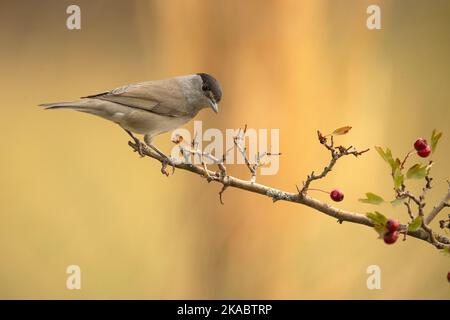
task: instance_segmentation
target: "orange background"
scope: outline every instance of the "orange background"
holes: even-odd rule
[[[434,127],[445,132],[433,166],[434,188],[429,195],[428,210],[445,192],[449,158],[450,52],[449,1],[377,1],[382,11],[382,31],[366,29],[366,8],[374,1],[75,1],[81,8],[82,30],[66,30],[66,8],[74,1],[6,1],[0,2],[0,84],[1,88],[0,147],[0,298],[127,299],[150,299],[157,298],[336,299],[449,298],[449,285],[446,279],[450,260],[425,242],[412,239],[386,247],[369,228],[336,221],[311,209],[290,203],[272,203],[270,199],[233,189],[224,194],[225,206],[219,203],[217,194],[220,187],[181,170],[168,178],[161,175],[156,161],[138,158],[126,144],[129,137],[112,123],[71,111],[46,112],[37,107],[38,103],[69,100],[129,83],[199,72],[210,72],[222,82],[224,96],[218,116],[206,110],[198,115],[205,128],[237,128],[246,124],[253,128],[280,128],[281,153],[279,175],[258,177],[259,182],[292,192],[311,170],[321,170],[329,156],[316,141],[316,130],[329,131],[346,124],[354,128],[338,142],[359,147],[390,146],[398,156],[406,153],[417,136],[428,136]],[[375,208],[357,201],[367,190],[392,198],[392,186],[388,168],[373,150],[360,159],[348,158],[341,160],[328,178],[313,185],[327,190],[337,186],[345,191],[345,200],[337,206],[364,213]],[[82,267],[82,290],[66,290],[66,267],[72,263]],[[375,263],[382,271],[382,290],[368,290],[366,268]],[[393,209],[386,204],[380,211],[408,222],[403,208]],[[157,145],[168,152],[172,147],[169,133],[155,139]],[[246,168],[230,165],[230,173],[248,179]],[[318,198],[328,202],[327,195],[317,194]],[[420,185],[413,182],[411,187],[417,191]]]

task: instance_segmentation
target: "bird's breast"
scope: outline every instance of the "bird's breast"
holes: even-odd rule
[[[120,117],[118,122],[122,127],[135,133],[142,134],[158,135],[158,134],[173,130],[181,126],[190,120],[190,117],[170,117],[156,114],[151,112],[139,110],[133,110],[133,111]]]

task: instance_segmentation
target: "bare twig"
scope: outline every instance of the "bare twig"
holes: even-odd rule
[[[412,151],[409,151],[402,162],[401,161],[400,170],[402,170],[403,169],[406,162],[410,155],[414,154],[415,153],[417,152],[414,150],[410,150]]]
[[[264,165],[263,158],[267,156],[278,156],[282,154],[280,153],[275,154],[267,152],[259,153],[256,155],[254,163],[251,163],[247,155],[247,148],[245,147],[245,143],[244,139],[247,131],[247,125],[245,125],[243,130],[241,129],[238,130],[238,134],[233,138],[234,144],[239,152],[242,156],[246,165],[249,170],[251,174],[250,182],[254,183],[256,180],[257,169]]]
[[[256,182],[256,164],[251,164],[247,156],[247,154],[244,140],[247,129],[247,125],[245,125],[243,130],[239,129],[238,133],[233,139],[235,145],[238,150],[242,156],[246,165],[249,170],[251,174],[251,176],[250,180],[252,183]]]
[[[439,213],[441,211],[446,207],[450,206],[449,202],[450,200],[450,183],[448,183],[448,189],[447,193],[444,197],[431,211],[425,219],[425,223],[428,225]]]
[[[410,205],[411,199],[409,198],[406,203],[405,201],[404,204],[406,206],[408,214],[411,220],[411,221],[415,219],[414,218],[412,211],[411,204]]]
[[[178,135],[171,141],[176,144],[177,144],[180,149],[181,154],[184,156],[186,162],[188,163],[190,155],[197,156],[200,160],[201,164],[206,168],[206,164],[204,158],[209,159],[212,163],[217,165],[222,176],[226,176],[226,168],[224,164],[225,163],[226,155],[224,155],[220,160],[211,154],[197,149],[198,143],[196,140],[196,133],[193,139],[190,144],[189,148],[183,145],[184,140],[182,136]]]
[[[315,174],[314,170],[310,175],[308,175],[306,180],[303,184],[303,188],[298,192],[305,195],[311,183],[315,180],[322,179],[332,170],[338,159],[344,156],[351,155],[357,157],[370,150],[368,149],[362,151],[358,151],[352,146],[346,148],[342,146],[334,147],[334,139],[332,135],[330,137],[330,141],[329,143],[327,137],[323,135],[320,131],[317,131],[317,135],[320,143],[331,153],[331,159],[328,165],[324,168],[320,174]]]
[[[226,190],[228,187],[228,185],[224,184],[223,185],[221,191],[219,193],[219,199],[221,204],[224,205],[223,198],[223,194]]]

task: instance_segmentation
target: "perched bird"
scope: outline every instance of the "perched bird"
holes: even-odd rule
[[[170,79],[149,81],[123,86],[103,93],[87,96],[75,101],[67,102],[47,103],[39,105],[47,109],[56,109],[65,108],[87,113],[101,117],[116,123],[120,126],[137,142],[139,141],[132,133],[143,134],[145,143],[156,152],[162,156],[167,158],[159,149],[152,145],[152,139],[157,135],[177,128],[194,118],[201,109],[211,107],[216,114],[218,110],[218,105],[222,97],[222,90],[218,81],[210,75],[205,73],[175,77]],[[142,156],[142,146],[139,142],[139,151]]]

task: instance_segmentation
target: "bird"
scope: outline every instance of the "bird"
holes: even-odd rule
[[[222,89],[219,81],[207,73],[198,73],[159,80],[153,80],[122,86],[109,91],[82,97],[78,100],[65,102],[46,103],[38,105],[46,109],[71,109],[97,116],[116,123],[130,135],[138,146],[138,151],[142,157],[144,145],[133,134],[143,134],[145,144],[167,160],[171,161],[166,155],[153,145],[152,141],[155,136],[175,129],[190,121],[204,108],[211,108],[215,113],[219,112],[219,103],[222,98]]]

